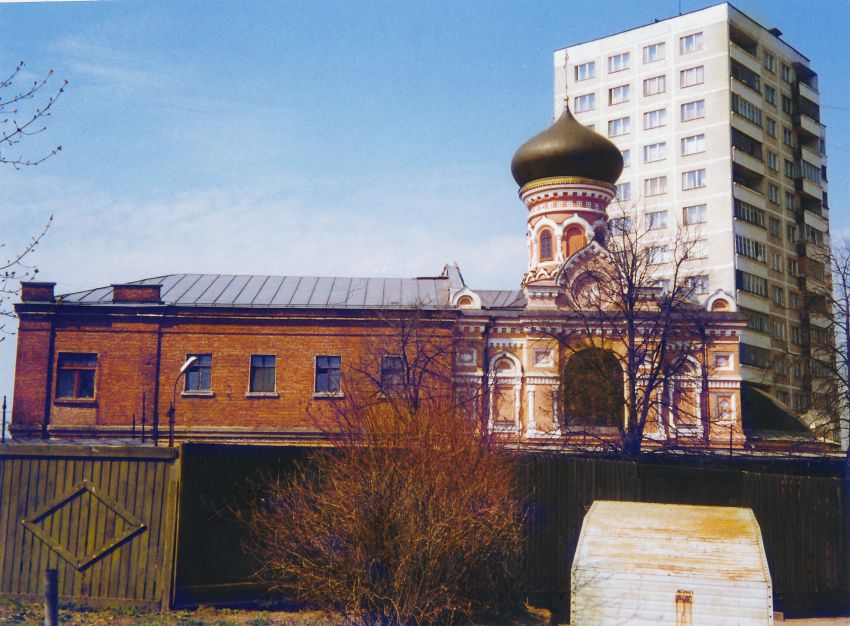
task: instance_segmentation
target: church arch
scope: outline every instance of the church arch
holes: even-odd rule
[[[564,258],[567,258],[582,249],[586,244],[585,230],[578,225],[574,224],[567,227],[564,232],[562,238],[564,250]]]
[[[612,352],[599,348],[587,348],[573,354],[567,362],[563,374],[564,404],[564,421],[566,426],[615,427],[623,425],[625,405],[624,390],[624,374],[619,362]]]

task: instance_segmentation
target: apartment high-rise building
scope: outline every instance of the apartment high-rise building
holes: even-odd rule
[[[817,78],[808,58],[783,40],[778,29],[765,27],[727,3],[717,5],[555,51],[554,56],[556,117],[567,103],[578,121],[607,136],[621,149],[626,166],[616,188],[628,220],[643,220],[642,227],[657,231],[659,246],[670,242],[679,228],[696,242],[687,269],[706,296],[720,289],[732,294],[748,322],[740,347],[742,379],[804,414],[818,389],[818,346],[828,340],[815,311],[823,302],[816,294],[829,286],[829,271],[822,261],[829,242],[825,129],[820,120]],[[665,265],[659,264],[659,276],[663,281]]]

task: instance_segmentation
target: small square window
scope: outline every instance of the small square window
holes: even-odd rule
[[[188,392],[211,391],[211,376],[212,354],[186,354],[186,360],[196,356],[196,360],[185,370],[185,380],[184,391]]]
[[[95,376],[97,361],[97,353],[59,353],[58,360],[56,391],[56,399],[93,399],[95,390]]]
[[[265,392],[270,393],[276,390],[275,380],[276,376],[276,358],[272,355],[252,355],[250,366],[250,384],[249,391],[253,393],[260,393]]]
[[[320,394],[339,394],[341,390],[341,357],[333,355],[317,355],[315,362],[315,393]]]

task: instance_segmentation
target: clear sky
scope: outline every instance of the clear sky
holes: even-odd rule
[[[177,272],[393,276],[435,275],[445,262],[458,261],[468,284],[483,288],[517,288],[525,266],[525,212],[508,169],[513,151],[552,120],[553,49],[676,15],[678,0],[611,0],[543,2],[372,2],[196,1],[0,2],[0,74],[23,60],[32,79],[52,68],[59,79],[71,81],[44,133],[26,152],[61,143],[61,155],[33,169],[0,168],[0,240],[12,249],[23,245],[52,212],[56,220],[34,258],[42,280],[56,281],[58,293]],[[850,155],[850,4],[845,0],[740,0],[734,5],[768,27],[780,27],[784,40],[808,56],[819,75],[823,122],[827,125],[832,231],[850,230],[846,209]],[[0,392],[11,395],[15,337],[0,343]],[[684,12],[716,4],[710,1],[680,0]]]

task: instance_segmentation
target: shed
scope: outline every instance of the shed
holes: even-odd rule
[[[571,626],[627,624],[632,625],[720,626],[773,625],[772,585],[759,526],[751,509],[747,508],[604,501],[595,501],[584,519],[571,571]]]

